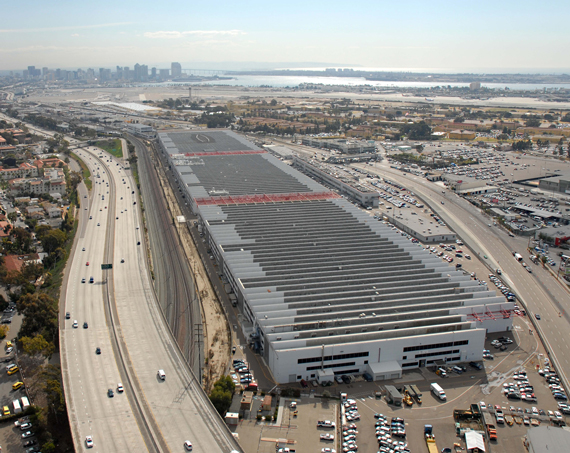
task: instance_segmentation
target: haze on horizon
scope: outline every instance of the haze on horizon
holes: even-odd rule
[[[96,4],[63,0],[55,3],[31,0],[3,4],[4,20],[0,26],[0,70],[20,70],[29,66],[59,68],[133,66],[137,63],[166,68],[174,61],[182,62],[184,68],[198,61],[202,67],[220,68],[222,64],[228,69],[285,67],[289,61],[295,66],[314,67],[320,64],[408,70],[427,68],[435,72],[562,72],[570,66],[565,56],[570,43],[570,35],[566,30],[570,9],[570,2],[555,0],[543,5],[529,0],[493,2],[486,0],[473,3],[438,0],[431,2],[412,0],[398,3],[382,1],[341,2],[337,0],[304,2],[297,0],[276,4],[261,1],[198,3],[176,0],[163,3],[145,0],[101,1]]]

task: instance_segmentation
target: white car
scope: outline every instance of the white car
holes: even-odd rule
[[[94,445],[93,441],[92,436],[88,435],[85,439],[85,443],[87,448],[92,448]]]
[[[122,387],[122,383],[118,383],[117,387],[117,391],[118,393],[122,393],[124,390],[123,385]]]
[[[327,448],[322,448],[321,453],[336,453],[336,450],[331,448],[325,447]]]
[[[184,443],[184,447],[186,451],[192,451],[192,443],[188,440],[187,439]]]

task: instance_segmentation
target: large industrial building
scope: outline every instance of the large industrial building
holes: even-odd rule
[[[401,377],[402,371],[444,362],[455,363],[481,359],[486,332],[511,330],[513,304],[451,267],[401,235],[397,230],[374,219],[367,211],[358,208],[337,193],[328,189],[229,130],[206,132],[171,132],[158,134],[159,146],[168,157],[188,198],[219,267],[219,273],[235,294],[244,332],[269,366],[276,380],[283,383],[315,378],[317,373],[354,374],[369,372],[376,380]]]

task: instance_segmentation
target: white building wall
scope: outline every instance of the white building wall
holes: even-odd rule
[[[390,361],[396,361],[401,365],[422,360],[445,360],[447,355],[437,355],[429,357],[416,359],[414,355],[451,350],[460,350],[459,354],[460,360],[452,363],[475,361],[481,360],[484,347],[485,335],[485,329],[474,329],[465,331],[440,333],[413,337],[395,338],[362,342],[344,343],[330,345],[320,346],[293,349],[275,350],[273,346],[279,346],[278,342],[273,344],[265,343],[269,349],[267,356],[269,366],[278,382],[282,383],[295,382],[301,379],[313,379],[313,373],[316,377],[317,369],[308,371],[306,367],[321,366],[321,361],[298,364],[298,359],[356,353],[368,351],[370,356],[364,357],[348,358],[324,362],[325,366],[336,363],[355,362],[355,365],[346,367],[332,368],[336,372],[358,369],[358,373],[364,373],[368,364]],[[470,344],[434,349],[426,349],[408,352],[403,352],[404,347],[455,342],[468,339]],[[404,367],[403,370],[418,368],[418,366]]]

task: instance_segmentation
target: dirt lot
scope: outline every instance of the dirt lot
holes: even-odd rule
[[[177,228],[188,260],[193,271],[196,287],[200,298],[203,323],[203,329],[205,349],[208,358],[204,369],[204,388],[208,391],[211,386],[218,378],[225,374],[228,365],[231,339],[227,323],[222,308],[214,290],[211,285],[209,278],[191,236],[186,228]],[[182,215],[180,208],[160,166],[159,177],[170,211],[174,217]]]

